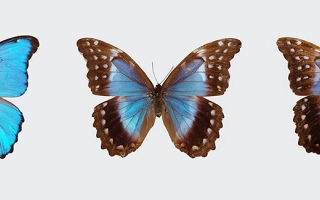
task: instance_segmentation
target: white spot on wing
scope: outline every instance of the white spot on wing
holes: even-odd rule
[[[212,129],[210,128],[209,129],[208,127],[207,132],[209,135],[212,133]]]
[[[106,123],[106,120],[102,119],[104,120],[101,120],[101,124],[103,127]]]
[[[210,57],[209,55],[209,60],[212,60],[216,57],[212,55]]]
[[[122,150],[124,149],[124,146],[122,145],[120,145],[116,147],[117,149]]]
[[[94,45],[98,45],[99,42],[96,40],[94,41]]]
[[[200,149],[198,146],[194,145],[192,147],[192,151],[195,151]]]
[[[205,145],[208,141],[208,140],[204,138],[202,144]]]

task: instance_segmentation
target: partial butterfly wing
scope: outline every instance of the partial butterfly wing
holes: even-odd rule
[[[0,97],[15,97],[20,96],[26,91],[28,78],[27,71],[29,59],[31,58],[32,54],[36,52],[39,45],[39,43],[37,39],[31,36],[20,36],[11,38],[4,41],[0,42]],[[1,98],[0,99],[0,158],[4,158],[7,154],[12,152],[14,144],[17,142],[18,134],[21,130],[21,125],[23,121],[23,116],[19,109],[9,102]]]
[[[37,39],[31,36],[20,36],[11,38],[4,41],[0,42],[0,97],[14,97],[21,96],[26,91],[27,87],[27,82],[28,76],[27,72],[28,64],[30,58],[37,50],[39,43]]]
[[[281,51],[288,62],[288,66],[290,71],[289,78],[291,88],[295,94],[304,96],[313,95],[320,96],[320,68],[319,70],[320,62],[320,48],[312,43],[296,38],[285,37],[278,39],[277,44],[280,51]]]
[[[312,43],[300,39],[288,37],[278,38],[277,44],[279,49],[283,54],[287,61],[290,72],[289,76],[290,86],[294,93],[298,95],[305,95],[306,97],[299,100],[293,110],[295,114],[294,119],[296,126],[295,132],[299,135],[299,140],[298,144],[304,147],[307,152],[312,152],[320,154],[320,109],[320,68],[320,48]]]
[[[230,60],[240,51],[241,43],[238,39],[227,38],[209,43],[198,48],[192,52],[183,60],[177,66],[172,72],[162,86],[164,106],[162,113],[163,117],[163,121],[170,135],[171,139],[177,148],[186,153],[191,157],[201,156],[205,157],[209,151],[215,149],[215,141],[219,136],[219,130],[222,126],[222,119],[224,116],[220,106],[202,97],[203,96],[209,96],[222,95],[228,87],[228,81],[230,77],[228,70],[230,66]]]
[[[21,126],[24,120],[23,116],[20,110],[15,106],[11,103],[7,101],[2,98],[0,98],[0,149],[0,158],[5,158],[7,154],[12,153],[14,148],[14,144],[16,143],[18,138],[17,136],[18,134],[21,130]]]
[[[152,127],[156,118],[151,95],[155,91],[152,83],[136,62],[120,49],[102,41],[91,38],[84,38],[77,41],[77,45],[79,50],[87,61],[89,85],[93,94],[108,96],[117,96],[96,106],[93,113],[94,120],[94,126],[97,130],[97,136],[101,141],[101,149],[108,149],[110,156],[118,155],[124,157],[138,148],[142,143],[151,127]]]
[[[320,154],[320,100],[320,96],[307,96],[298,101],[293,110],[294,110],[295,115],[293,120],[296,124],[296,128],[295,132],[298,134],[299,138],[298,144],[304,147],[308,153],[312,152]]]

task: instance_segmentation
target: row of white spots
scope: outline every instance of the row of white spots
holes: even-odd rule
[[[306,75],[302,77],[297,77],[296,81],[301,81],[302,79],[305,80],[309,79],[309,77],[310,76]]]
[[[306,129],[310,128],[309,127],[309,125],[308,124],[304,124],[303,128]],[[304,110],[306,109],[306,106],[303,104],[302,103],[301,109]],[[305,120],[306,116],[307,115],[301,115],[301,119],[304,120]],[[306,97],[304,100],[305,104],[308,100]]]
[[[311,67],[309,64],[306,64],[304,68],[308,69]],[[298,70],[302,70],[303,68],[302,66],[298,66],[297,68]]]
[[[193,145],[191,149],[192,151],[196,151],[200,149],[198,146],[194,145]],[[208,135],[212,134],[213,130],[211,128],[207,128],[207,133]],[[208,139],[204,138],[202,142],[202,145],[206,145],[204,144],[208,143]],[[213,116],[215,115],[215,110],[211,110],[210,114]],[[213,125],[214,123],[214,119],[210,119],[210,124]],[[214,104],[212,102],[208,102],[208,103],[212,108]]]
[[[298,40],[296,40],[295,44],[297,45],[301,45],[302,42]],[[291,41],[290,42],[289,40],[285,42],[289,45],[293,44],[291,42]]]
[[[303,56],[297,56],[294,58],[298,61],[305,60],[309,60],[309,56],[305,56],[307,55]]]
[[[191,149],[193,151],[201,150],[199,149],[201,148],[195,145],[193,145]],[[202,145],[205,145],[208,141],[205,137],[202,142]]]
[[[220,46],[224,46],[224,42],[223,41],[219,41],[218,44]],[[231,47],[232,46],[232,42],[228,42],[227,45],[227,46]]]
[[[212,56],[209,56],[209,60],[214,60],[216,57],[214,55],[210,55]],[[219,55],[218,60],[222,61],[220,60],[223,60],[224,56],[220,56]]]
[[[210,69],[214,67],[213,66],[212,64],[208,64],[208,68]],[[220,65],[218,65],[217,69],[221,70],[222,68],[222,66]]]
[[[102,75],[101,77],[102,79],[106,79],[107,77],[107,75]],[[94,80],[98,80],[99,78],[100,77],[96,76],[95,75]]]
[[[108,57],[104,55],[100,55],[100,60],[101,59],[106,60],[107,60]],[[93,59],[96,60],[98,60],[99,58],[98,56],[94,55],[93,54]]]

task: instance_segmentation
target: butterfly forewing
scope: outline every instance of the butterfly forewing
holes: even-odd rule
[[[288,65],[290,72],[289,76],[290,86],[294,93],[298,95],[320,95],[320,68],[319,70],[320,62],[320,48],[312,43],[300,39],[294,38],[279,38],[277,42],[278,47],[288,62]]]
[[[142,70],[130,56],[118,48],[99,40],[91,38],[84,38],[77,41],[78,50],[79,50],[87,61],[87,65],[88,71],[87,76],[89,80],[89,86],[93,94],[108,96],[121,96],[144,95],[148,94],[153,91],[153,84]]]
[[[19,36],[5,40],[0,43],[0,97],[15,97],[20,96],[26,91],[27,87],[27,78],[28,80],[27,70],[30,58],[37,50],[39,43],[37,39],[31,36]]]
[[[230,67],[230,61],[234,56],[234,55],[240,51],[241,45],[241,41],[237,39],[229,38],[211,42],[198,48],[189,54],[186,58],[182,60],[172,72],[164,83],[163,85],[163,89],[167,94],[193,96],[211,96],[222,95],[227,88],[230,75],[228,71]]]

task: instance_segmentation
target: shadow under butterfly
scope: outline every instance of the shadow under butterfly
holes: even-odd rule
[[[97,130],[97,136],[101,141],[101,148],[109,151],[110,156],[118,155],[124,157],[133,152],[141,145],[148,132],[154,124],[155,118],[161,116],[172,141],[178,149],[193,158],[199,156],[205,157],[209,151],[215,149],[215,141],[219,136],[219,130],[222,126],[223,111],[220,106],[201,96],[211,96],[222,95],[228,87],[230,60],[240,51],[241,43],[238,39],[228,38],[215,41],[204,45],[191,52],[185,59],[181,61],[164,82],[162,86],[158,83],[155,88],[144,72],[130,56],[118,48],[102,41],[92,38],[78,39],[77,45],[79,50],[87,62],[89,85],[93,94],[114,97],[96,106],[93,113],[94,121],[93,125]]]
[[[295,95],[306,96],[297,102],[293,109],[295,115],[293,119],[296,125],[296,130],[294,131],[298,134],[299,138],[298,144],[304,147],[309,154],[311,152],[320,154],[320,67],[320,47],[317,46],[309,42],[300,39],[288,37],[278,38],[277,44],[279,49],[283,54],[288,63],[288,65],[290,72],[289,76],[290,86]]]
[[[39,45],[39,43],[37,39],[31,36],[17,36],[0,42],[0,158],[4,159],[6,155],[13,152],[14,146],[18,139],[18,134],[21,130],[21,126],[24,120],[23,115],[17,107],[8,101],[1,97],[17,97],[23,95],[27,89],[28,83],[27,84],[28,76],[27,71],[29,59],[31,58],[32,54],[36,52]]]

